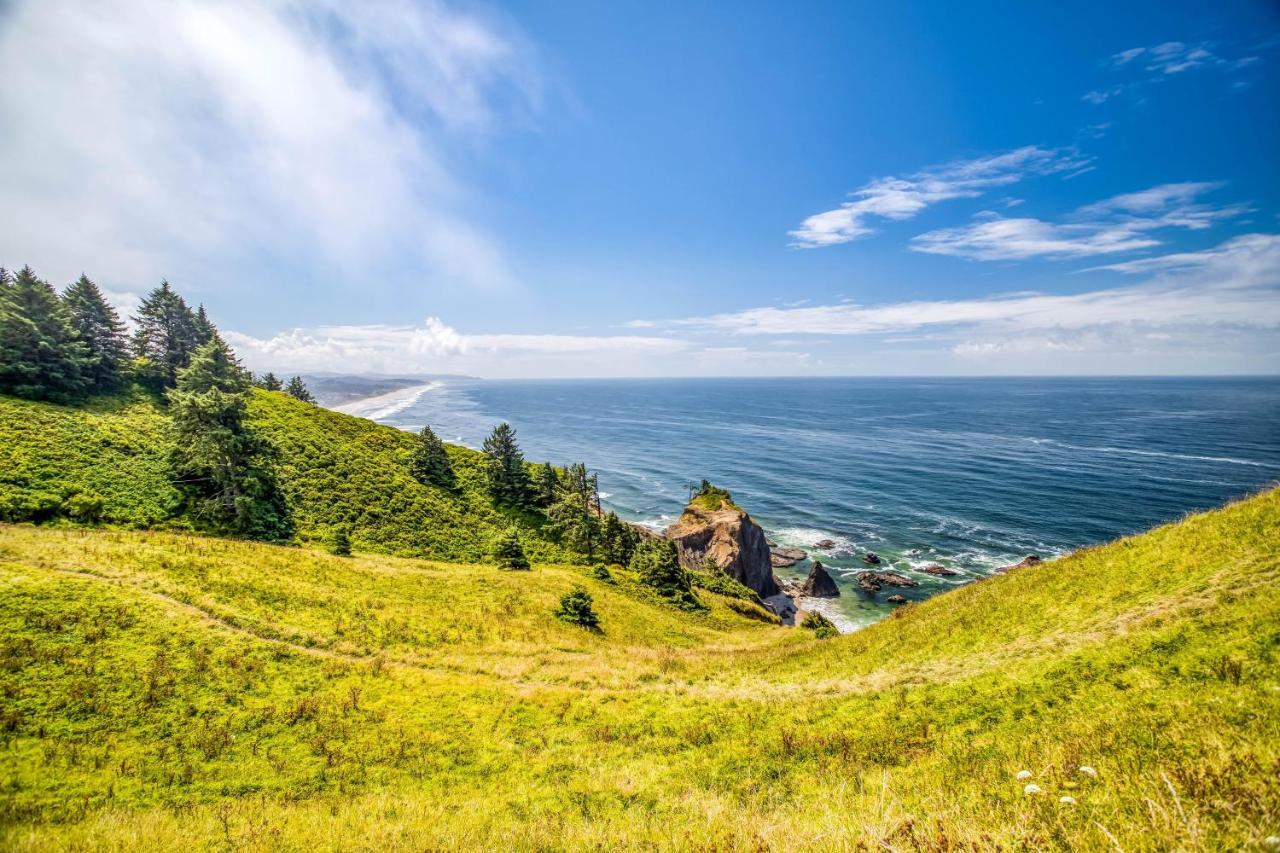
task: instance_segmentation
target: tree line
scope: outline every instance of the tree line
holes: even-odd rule
[[[132,335],[98,286],[84,274],[61,293],[27,266],[14,275],[0,267],[0,393],[64,403],[120,389],[133,381],[162,393],[177,386],[179,375],[201,347],[221,337],[202,304],[194,310],[165,280],[144,297],[134,318]],[[300,376],[291,378],[286,385],[269,372],[255,382],[268,390],[283,390],[306,402],[315,402]]]

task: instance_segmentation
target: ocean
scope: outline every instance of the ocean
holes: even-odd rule
[[[383,395],[343,409],[407,430],[428,424],[445,440],[477,448],[494,424],[506,420],[515,428],[529,461],[584,462],[598,472],[604,504],[624,518],[659,529],[678,517],[692,485],[703,478],[729,490],[779,545],[801,547],[826,564],[843,590],[840,598],[806,602],[849,631],[885,616],[894,607],[882,600],[893,591],[916,600],[989,574],[1032,553],[1048,558],[1208,509],[1280,481],[1280,378],[707,379],[538,381],[446,380]],[[873,598],[858,593],[853,579],[868,550],[921,584],[916,588],[888,590]],[[936,577],[917,570],[935,561],[958,572],[954,577]],[[778,570],[779,576],[804,577],[810,563]]]

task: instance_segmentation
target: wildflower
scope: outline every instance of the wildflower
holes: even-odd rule
[[[1068,796],[1062,796],[1059,800],[1060,803],[1066,805],[1075,805],[1077,801],[1076,801],[1074,797]]]
[[[1087,765],[1083,765],[1078,768],[1078,772],[1083,775],[1097,779],[1098,774],[1095,768]]]
[[[1031,779],[1033,774],[1028,770],[1020,770],[1016,775],[1017,780],[1023,781]]]
[[[1042,789],[1037,785],[1033,783],[1029,783],[1024,788],[1024,794],[1031,795],[1037,795],[1042,793]]]

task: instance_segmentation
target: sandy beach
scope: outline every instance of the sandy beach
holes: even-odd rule
[[[422,395],[439,386],[440,382],[431,382],[407,387],[345,403],[331,408],[335,411],[372,420],[388,417],[409,407],[419,400]]]

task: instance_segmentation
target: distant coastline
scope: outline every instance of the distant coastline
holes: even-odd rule
[[[403,411],[418,402],[424,394],[441,386],[442,382],[433,381],[427,383],[398,388],[382,393],[327,407],[337,412],[373,420],[389,417]]]

